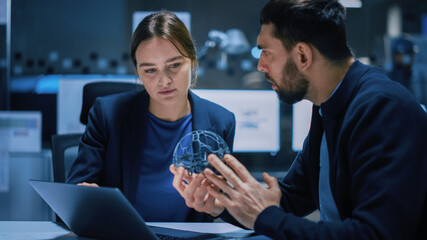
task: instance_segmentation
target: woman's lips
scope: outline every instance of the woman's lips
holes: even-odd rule
[[[167,95],[173,92],[174,91],[176,90],[174,89],[170,89],[172,90],[168,90],[160,91],[159,94],[163,95]]]

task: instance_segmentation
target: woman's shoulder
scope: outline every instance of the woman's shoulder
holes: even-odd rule
[[[113,94],[105,96],[99,97],[103,102],[107,102],[111,104],[118,103],[124,103],[128,102],[133,101],[137,98],[143,95],[142,91],[127,91],[129,92],[125,92]]]
[[[135,104],[144,104],[145,94],[145,90],[141,91],[133,91],[114,94],[106,96],[98,97],[95,102],[94,107],[98,106],[100,108],[105,112],[111,112],[115,114],[123,113],[134,107]]]
[[[102,104],[113,107],[114,106],[123,107],[127,106],[131,103],[142,98],[143,98],[145,90],[141,91],[133,91],[118,93],[100,97],[96,99],[102,103]]]

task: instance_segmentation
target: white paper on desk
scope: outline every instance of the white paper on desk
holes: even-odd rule
[[[228,223],[186,223],[170,222],[166,223],[162,222],[150,222],[146,224],[150,226],[165,227],[179,230],[183,230],[203,233],[219,234],[240,231],[248,231]]]

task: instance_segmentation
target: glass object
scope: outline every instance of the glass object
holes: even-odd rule
[[[177,167],[183,166],[189,173],[201,173],[206,167],[212,168],[207,160],[208,155],[212,153],[216,155],[223,160],[225,154],[229,154],[230,150],[227,144],[220,136],[213,132],[206,130],[197,130],[189,133],[182,137],[176,146],[173,155],[173,164]]]

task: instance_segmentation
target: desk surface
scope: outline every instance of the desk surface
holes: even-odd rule
[[[77,239],[81,240],[86,238],[78,237],[69,230],[53,222],[45,221],[0,221],[0,239],[15,240],[40,239],[56,239],[54,240]],[[216,233],[220,234],[227,233],[225,234],[234,233],[239,234],[252,231],[245,230],[227,223],[156,223],[152,222],[146,224],[152,226],[167,227],[182,230],[187,230],[208,233]],[[256,236],[255,237],[251,237],[248,239],[269,239],[262,236]]]

